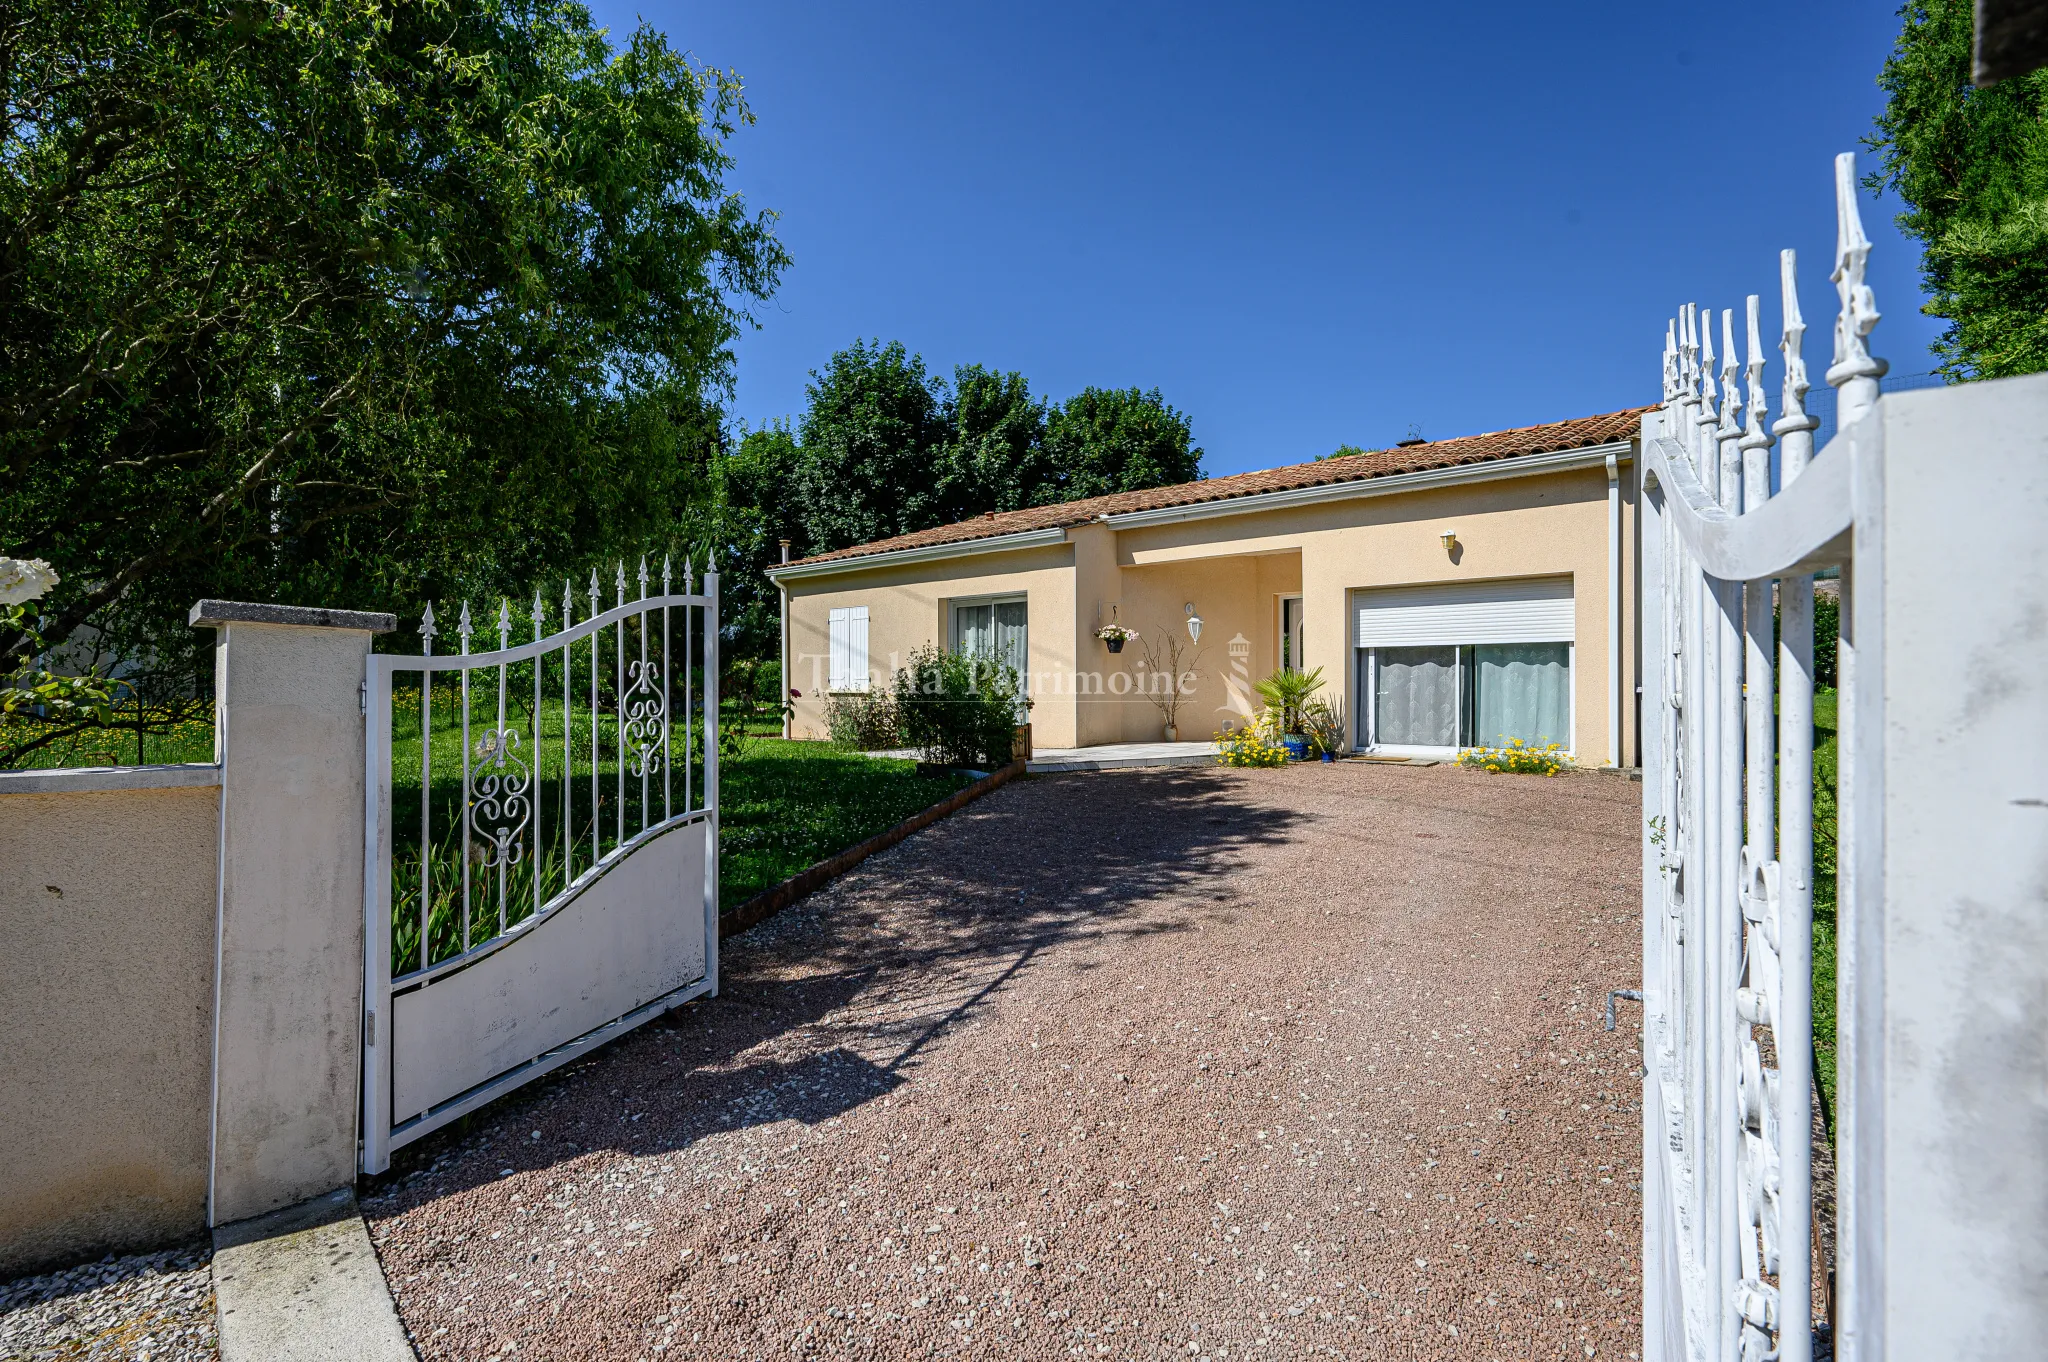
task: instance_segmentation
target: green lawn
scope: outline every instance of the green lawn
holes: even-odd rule
[[[822,743],[756,737],[743,758],[727,762],[722,771],[721,901],[727,908],[778,883],[811,864],[879,833],[963,787],[969,778],[958,774],[918,775],[914,761],[871,758]]]
[[[832,854],[865,840],[955,792],[968,778],[955,774],[919,775],[913,761],[872,758],[822,743],[783,741],[772,721],[755,718],[742,754],[722,760],[721,907],[728,909]],[[591,729],[586,691],[579,686],[568,740],[574,763],[564,838],[564,730],[558,669],[544,676],[536,764],[531,670],[514,669],[508,683],[507,726],[520,736],[511,754],[533,771],[539,823],[523,829],[521,857],[503,871],[473,859],[470,864],[473,943],[495,932],[501,900],[508,925],[532,912],[536,872],[542,899],[560,891],[569,868],[579,873],[619,843],[621,794],[628,838],[642,826],[641,779],[629,769],[621,790],[617,724],[601,714],[597,727],[596,790],[591,790]],[[431,961],[444,959],[462,950],[460,800],[463,742],[459,685],[436,683],[430,779],[433,836],[426,869]],[[416,687],[394,693],[392,741],[394,960],[400,970],[417,967],[421,892],[421,696]],[[145,712],[140,752],[146,763],[209,762],[215,757],[211,704],[202,701],[179,709]],[[41,769],[138,763],[138,732],[129,726],[90,730],[29,754],[21,765]],[[685,762],[680,729],[674,735],[667,804],[658,767],[650,772],[644,816],[650,823],[683,808],[684,787],[702,792],[702,750]],[[472,753],[497,722],[495,677],[473,681],[470,708]]]

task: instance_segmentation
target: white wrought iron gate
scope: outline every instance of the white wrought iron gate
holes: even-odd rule
[[[1783,383],[1779,418],[1767,424],[1759,297],[1719,316],[1719,371],[1713,312],[1686,307],[1665,336],[1663,402],[1642,426],[1645,1362],[2037,1356],[2048,1333],[2048,814],[2048,407],[2048,374],[1879,396],[1886,365],[1867,346],[1879,317],[1864,275],[1870,244],[1859,221],[1853,156],[1836,162],[1838,312],[1827,382],[1837,390],[1837,434],[1816,454],[1792,251],[1781,253]],[[1815,802],[1815,576],[1841,569],[1834,788]],[[1832,1142],[1815,1143],[1814,926],[1817,891],[1834,900],[1834,1029],[1821,1038],[1838,1076]],[[1834,1153],[1833,1260],[1815,1255],[1814,1149]]]
[[[1780,417],[1767,429],[1758,295],[1747,297],[1746,358],[1738,359],[1733,311],[1722,311],[1718,411],[1712,311],[1686,307],[1666,334],[1662,409],[1645,422],[1643,551],[1645,742],[1645,1208],[1646,1356],[1660,1359],[1811,1358],[1815,1295],[1811,1194],[1814,613],[1814,571],[1852,565],[1850,458],[1841,436],[1815,461],[1793,253],[1781,253],[1783,379]],[[1852,155],[1837,158],[1838,244],[1835,278],[1842,301],[1828,381],[1838,389],[1839,428],[1846,430],[1875,407],[1885,362],[1871,358],[1865,341],[1878,317],[1862,278],[1869,247],[1858,218]],[[1844,648],[1843,693],[1854,685]],[[1774,488],[1771,446],[1781,443]]]
[[[594,572],[581,603],[565,581],[555,633],[545,633],[551,609],[537,593],[527,614],[529,641],[515,646],[511,604],[500,602],[495,651],[471,652],[475,624],[465,602],[456,627],[460,652],[435,655],[436,618],[424,612],[421,656],[371,654],[367,671],[366,922],[362,1171],[384,1171],[393,1150],[680,1004],[718,989],[718,585],[710,571],[696,593],[686,564],[679,594],[665,560],[656,595],[643,559],[631,600],[623,562],[607,610]]]

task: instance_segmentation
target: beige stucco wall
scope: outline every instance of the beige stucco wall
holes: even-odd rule
[[[1353,666],[1353,592],[1383,586],[1563,575],[1574,581],[1574,751],[1583,764],[1609,760],[1609,480],[1597,467],[1119,530],[1097,523],[1072,528],[1064,547],[954,558],[896,568],[857,570],[790,582],[791,656],[816,655],[822,678],[827,611],[836,605],[868,605],[870,658],[880,685],[893,658],[945,635],[945,605],[952,598],[1010,592],[1027,594],[1035,690],[1034,739],[1041,748],[1160,738],[1160,712],[1145,699],[1114,693],[1116,672],[1137,676],[1140,644],[1111,656],[1093,632],[1112,617],[1156,639],[1161,629],[1185,632],[1185,606],[1192,602],[1204,621],[1195,691],[1180,712],[1180,738],[1205,739],[1234,715],[1232,640],[1248,644],[1243,681],[1264,677],[1279,663],[1279,601],[1286,594],[1303,596],[1305,665],[1323,667],[1330,697],[1341,701],[1348,724],[1359,703]],[[1622,521],[1622,765],[1635,764],[1634,482],[1624,464],[1619,481]],[[797,736],[824,736],[807,663],[792,666],[793,684],[805,689],[794,728]],[[1455,530],[1459,551],[1447,555],[1440,535]]]
[[[1027,598],[1029,662],[1034,675],[1069,674],[1076,663],[1073,629],[1064,623],[1074,618],[1075,547],[1056,545],[811,579],[789,583],[788,685],[800,691],[790,729],[796,738],[823,738],[829,661],[828,613],[836,607],[866,605],[869,611],[870,685],[883,688],[915,648],[933,643],[950,644],[950,603],[961,598],[1021,594]],[[1041,745],[1070,745],[1075,742],[1072,706],[1038,704],[1032,712],[1035,741]]]
[[[1569,574],[1573,581],[1575,610],[1575,751],[1582,763],[1601,764],[1608,757],[1608,482],[1604,469],[1588,469],[1336,502],[1296,509],[1123,532],[1125,559],[1137,566],[1189,565],[1212,555],[1299,549],[1302,571],[1305,662],[1322,668],[1333,694],[1342,698],[1347,719],[1356,712],[1352,592],[1376,587]],[[1626,587],[1633,571],[1632,501],[1622,478],[1624,764],[1632,764],[1633,622]],[[1278,664],[1277,640],[1244,631],[1255,640],[1254,678]],[[1262,593],[1249,623],[1271,631],[1271,611]],[[1440,537],[1449,530],[1459,536],[1456,555],[1447,553]],[[1211,624],[1235,632],[1241,617],[1223,617]]]
[[[115,1248],[152,1246],[205,1226],[220,790],[204,787],[0,796],[0,942],[6,943],[6,979],[0,998],[0,1136],[6,1171],[0,1178],[0,1277]]]

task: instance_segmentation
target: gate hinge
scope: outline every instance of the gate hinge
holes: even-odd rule
[[[366,1013],[366,1045],[374,1047],[376,1043],[376,1014],[373,1010]]]
[[[369,684],[367,678],[359,683],[359,708],[362,715],[367,717],[368,701],[368,690]]]

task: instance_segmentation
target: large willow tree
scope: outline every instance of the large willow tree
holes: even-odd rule
[[[272,3],[23,0],[0,16],[6,118],[0,217],[0,554],[49,560],[65,579],[45,604],[48,639],[88,640],[169,685],[195,675],[198,641],[182,623],[189,602],[204,595],[414,611],[425,595],[529,590],[539,574],[677,540],[694,513],[738,334],[788,263],[771,223],[725,187],[729,138],[749,117],[736,76],[695,65],[646,28],[615,49],[580,6],[498,0],[282,0]],[[0,636],[0,674],[23,661],[25,639]]]

